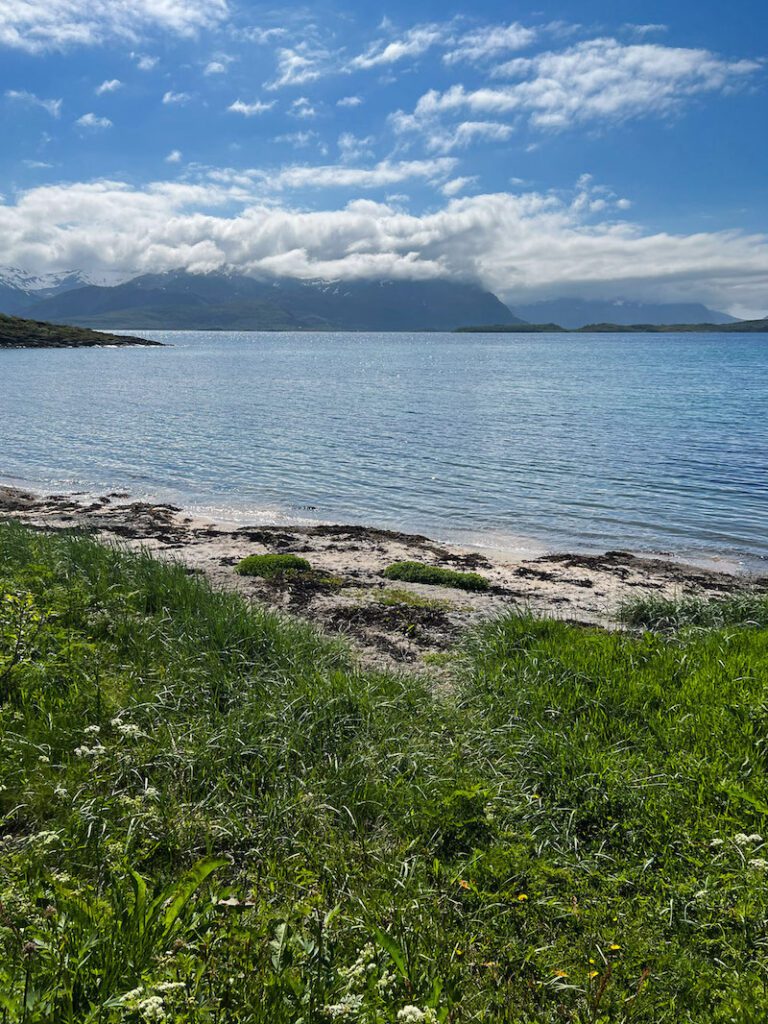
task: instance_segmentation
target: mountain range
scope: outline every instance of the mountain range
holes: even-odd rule
[[[736,322],[737,318],[725,313],[713,310],[700,303],[644,303],[625,299],[611,300],[592,300],[571,297],[515,305],[515,312],[527,322],[539,324],[555,323],[567,328],[578,328],[587,325],[604,323],[625,325],[644,324],[723,324]]]
[[[198,275],[183,271],[143,275],[118,284],[96,283],[78,270],[36,277],[14,267],[0,273],[0,313],[97,328],[127,329],[294,330],[444,331],[471,324],[517,325],[554,323],[570,329],[593,323],[638,324],[700,323],[721,324],[736,322],[731,316],[694,303],[643,303],[627,300],[593,300],[565,298],[518,305],[512,310],[493,294],[474,284],[445,280],[410,281],[406,280],[327,282],[279,278],[259,279],[225,271]]]
[[[357,281],[332,283],[289,279],[260,280],[240,275],[216,273],[198,275],[177,271],[163,274],[145,275],[112,287],[87,284],[76,288],[65,286],[56,294],[39,295],[28,291],[16,296],[16,308],[6,310],[42,320],[118,329],[214,329],[237,330],[279,329],[292,330],[321,329],[394,331],[423,330],[450,330],[462,323],[481,322],[517,323],[521,322],[496,296],[474,285],[441,280],[417,281]]]

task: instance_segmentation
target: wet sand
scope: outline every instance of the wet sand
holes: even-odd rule
[[[469,548],[439,543],[424,536],[354,525],[237,525],[193,517],[176,506],[133,501],[122,491],[94,498],[77,495],[40,496],[21,489],[0,486],[0,519],[14,519],[37,529],[84,531],[103,541],[118,542],[130,549],[144,548],[163,558],[174,559],[205,575],[216,588],[235,590],[254,601],[305,618],[331,634],[343,634],[368,664],[419,666],[427,655],[447,650],[474,623],[515,607],[580,624],[617,628],[619,608],[626,601],[649,595],[677,598],[692,595],[720,596],[744,589],[768,590],[768,576],[737,574],[614,550],[601,554],[547,554],[532,558],[480,553]],[[480,572],[492,583],[489,592],[473,593],[448,588],[389,581],[382,574],[388,564],[408,559],[452,569]],[[276,582],[236,575],[233,567],[247,554],[298,553],[320,571],[314,579]],[[333,577],[331,585],[318,577]]]

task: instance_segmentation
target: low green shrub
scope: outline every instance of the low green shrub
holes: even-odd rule
[[[389,565],[383,575],[389,579],[409,582],[445,586],[470,591],[484,591],[489,589],[490,583],[486,578],[476,573],[455,571],[412,561],[403,561]]]
[[[248,576],[257,576],[267,579],[272,579],[289,574],[311,572],[312,568],[307,560],[293,554],[264,554],[262,555],[250,555],[243,559],[235,566],[235,570],[238,574]]]

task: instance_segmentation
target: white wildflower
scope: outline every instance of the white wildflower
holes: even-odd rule
[[[768,860],[761,858],[753,858],[748,861],[748,866],[754,870],[763,872],[768,871]]]
[[[152,996],[140,1001],[137,1007],[138,1011],[144,1020],[149,1022],[162,1021],[166,1019],[166,1013],[163,999],[159,996]]]
[[[171,992],[179,989],[183,989],[186,987],[185,983],[180,981],[174,982],[168,981],[170,982],[162,982],[153,986],[154,991],[160,993]]]
[[[343,968],[338,973],[345,979],[351,987],[361,984],[365,984],[367,974],[376,970],[376,951],[373,945],[368,943],[361,950],[355,962],[351,967]]]
[[[50,763],[50,759],[48,756],[44,755],[40,755],[38,758],[38,762],[45,764],[46,764]]]
[[[722,846],[724,842],[724,840],[720,838],[714,838],[709,844],[710,848],[716,848]]]
[[[137,1008],[139,1002],[144,992],[144,988],[140,986],[123,994],[118,1000],[121,1004],[133,1009]]]
[[[144,735],[138,725],[128,722],[123,722],[119,717],[111,720],[111,724],[123,739],[134,739],[142,737]]]
[[[143,798],[150,800],[157,800],[160,794],[159,790],[152,786],[148,786],[143,792]]]
[[[88,725],[84,730],[85,735],[98,735],[101,731],[99,725]]]
[[[763,842],[763,837],[759,834],[753,833],[748,836],[749,842],[755,844],[759,844]]]
[[[391,995],[397,984],[397,976],[393,973],[385,973],[378,979],[376,986],[379,993],[384,996]]]
[[[747,834],[741,833],[736,833],[733,838],[734,843],[739,846],[744,846],[750,844],[750,838]]]
[[[401,1024],[436,1024],[437,1018],[435,1011],[430,1008],[423,1010],[413,1005],[407,1005],[397,1012],[397,1021]]]
[[[358,1014],[362,1006],[363,996],[359,995],[348,994],[341,999],[338,1003],[325,1006],[322,1011],[333,1020],[342,1019],[353,1020]]]
[[[91,758],[95,759],[101,756],[107,752],[105,747],[97,743],[94,747],[80,746],[74,749],[74,753],[76,757],[83,758]]]

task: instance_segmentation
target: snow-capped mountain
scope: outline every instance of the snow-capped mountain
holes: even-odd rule
[[[35,274],[18,267],[0,267],[0,311],[10,314],[19,314],[36,303],[78,288],[91,285],[102,286],[116,285],[127,278],[124,274],[118,277],[114,273],[88,274],[78,270],[67,270],[42,274]]]

